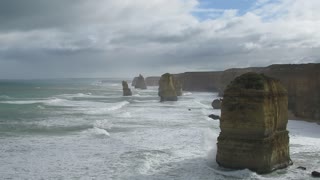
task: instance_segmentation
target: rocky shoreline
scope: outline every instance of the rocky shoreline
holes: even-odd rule
[[[264,67],[237,68],[229,69],[223,71],[201,72],[187,72],[173,75],[177,79],[181,83],[183,91],[218,92],[222,96],[225,89],[232,80],[241,75],[250,72],[261,73],[280,80],[280,81],[288,91],[288,107],[295,117],[299,119],[306,119],[320,122],[320,62],[315,64],[277,64]],[[148,84],[156,84],[160,77],[152,77],[153,81],[149,80]]]

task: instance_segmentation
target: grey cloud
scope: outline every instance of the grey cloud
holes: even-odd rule
[[[97,0],[30,0],[26,1],[10,0],[0,2],[0,78],[39,77],[78,77],[111,76],[132,76],[141,72],[152,75],[156,75],[168,71],[175,72],[205,70],[222,70],[226,68],[252,66],[264,66],[273,63],[290,63],[319,62],[320,56],[320,35],[317,30],[320,26],[316,24],[305,22],[315,22],[308,16],[308,10],[314,11],[315,8],[301,10],[295,9],[302,1],[294,1],[292,6],[283,6],[288,4],[287,0],[282,0],[277,3],[266,1],[246,14],[239,16],[222,11],[221,16],[211,20],[201,21],[191,15],[196,8],[196,0],[164,0],[160,1],[138,0],[133,1]],[[289,15],[277,14],[277,19],[265,21],[264,17],[272,12],[264,7],[280,8],[291,13]],[[317,0],[311,0],[307,3],[314,3],[314,7],[318,5]],[[320,14],[315,11],[313,15],[320,18]]]

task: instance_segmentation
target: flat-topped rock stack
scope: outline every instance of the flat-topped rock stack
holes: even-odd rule
[[[162,75],[159,81],[159,90],[158,94],[160,97],[160,101],[176,101],[178,100],[177,95],[177,91],[176,93],[174,78],[171,74],[167,73],[166,73]]]
[[[221,132],[218,138],[217,148],[218,147],[216,160],[219,165],[227,168],[240,169],[248,168],[259,173],[267,173],[280,168],[284,168],[291,164],[289,153],[289,140],[288,131],[286,130],[288,119],[287,115],[288,101],[286,89],[281,85],[279,81],[268,77],[262,74],[252,73],[247,73],[238,77],[228,85],[224,93],[222,104],[220,126]]]
[[[134,87],[137,89],[147,89],[147,88],[144,77],[140,74],[136,79],[134,83]]]
[[[128,83],[126,81],[122,81],[123,92],[123,96],[132,96],[132,94],[131,90],[128,86]]]

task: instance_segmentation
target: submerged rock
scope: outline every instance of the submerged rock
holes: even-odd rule
[[[147,89],[147,88],[144,77],[140,74],[139,77],[138,76],[135,82],[135,85],[134,85],[136,89]]]
[[[128,83],[126,81],[122,81],[123,92],[123,96],[132,96],[132,94],[131,90],[128,86]]]
[[[320,172],[314,171],[310,174],[314,177],[320,177]]]
[[[215,120],[219,120],[220,118],[220,116],[214,114],[210,114],[212,115],[207,116]]]
[[[160,101],[176,101],[178,100],[174,84],[174,80],[172,75],[168,73],[162,75],[159,81],[159,90],[158,94],[160,97]]]
[[[247,73],[237,78],[228,85],[224,93],[222,104],[220,124],[221,132],[218,137],[216,162],[220,165],[227,168],[242,169],[247,168],[258,173],[268,173],[276,169],[284,168],[293,163],[289,156],[289,137],[286,129],[288,120],[287,114],[288,101],[287,92],[278,80],[267,77],[262,74],[252,73]]]
[[[221,100],[220,99],[216,99],[214,100],[213,100],[212,104],[211,104],[214,110],[215,109],[221,109]]]
[[[300,166],[298,167],[297,168],[297,169],[306,170],[306,167]]]

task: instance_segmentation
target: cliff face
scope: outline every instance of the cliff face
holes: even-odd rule
[[[159,83],[160,77],[156,76],[149,76],[151,77],[146,77],[145,80],[147,86],[159,86]]]
[[[289,137],[286,128],[288,120],[287,113],[287,107],[288,101],[287,96],[287,92],[278,80],[254,73],[247,73],[237,78],[228,85],[224,93],[222,104],[221,117],[220,124],[221,132],[218,138],[218,150],[216,159],[219,165],[229,168],[241,169],[248,168],[259,173],[267,173],[279,168],[283,168],[291,164],[289,153]]]
[[[176,101],[178,100],[174,83],[174,79],[172,75],[168,73],[162,75],[159,81],[159,90],[158,94],[160,97],[160,101]]]
[[[263,71],[265,74],[278,79],[282,82],[288,91],[289,103],[289,109],[298,117],[314,119],[320,120],[320,64],[308,64],[304,65],[273,65],[268,67]]]
[[[218,91],[221,85],[220,86],[220,82],[221,76],[223,72],[185,72],[187,73],[178,74],[174,75],[175,78],[179,80],[182,84],[183,90],[190,91],[202,91],[206,92],[211,91]]]
[[[288,91],[289,109],[298,117],[320,120],[320,64],[302,64],[298,65],[273,65],[263,68],[247,68],[229,69],[225,71],[215,72],[188,72],[176,75],[177,78],[181,80],[183,86],[183,90],[190,91],[207,91],[218,92],[222,96],[225,88],[233,79],[245,73],[250,72],[264,73],[266,75],[280,80],[281,82]]]

